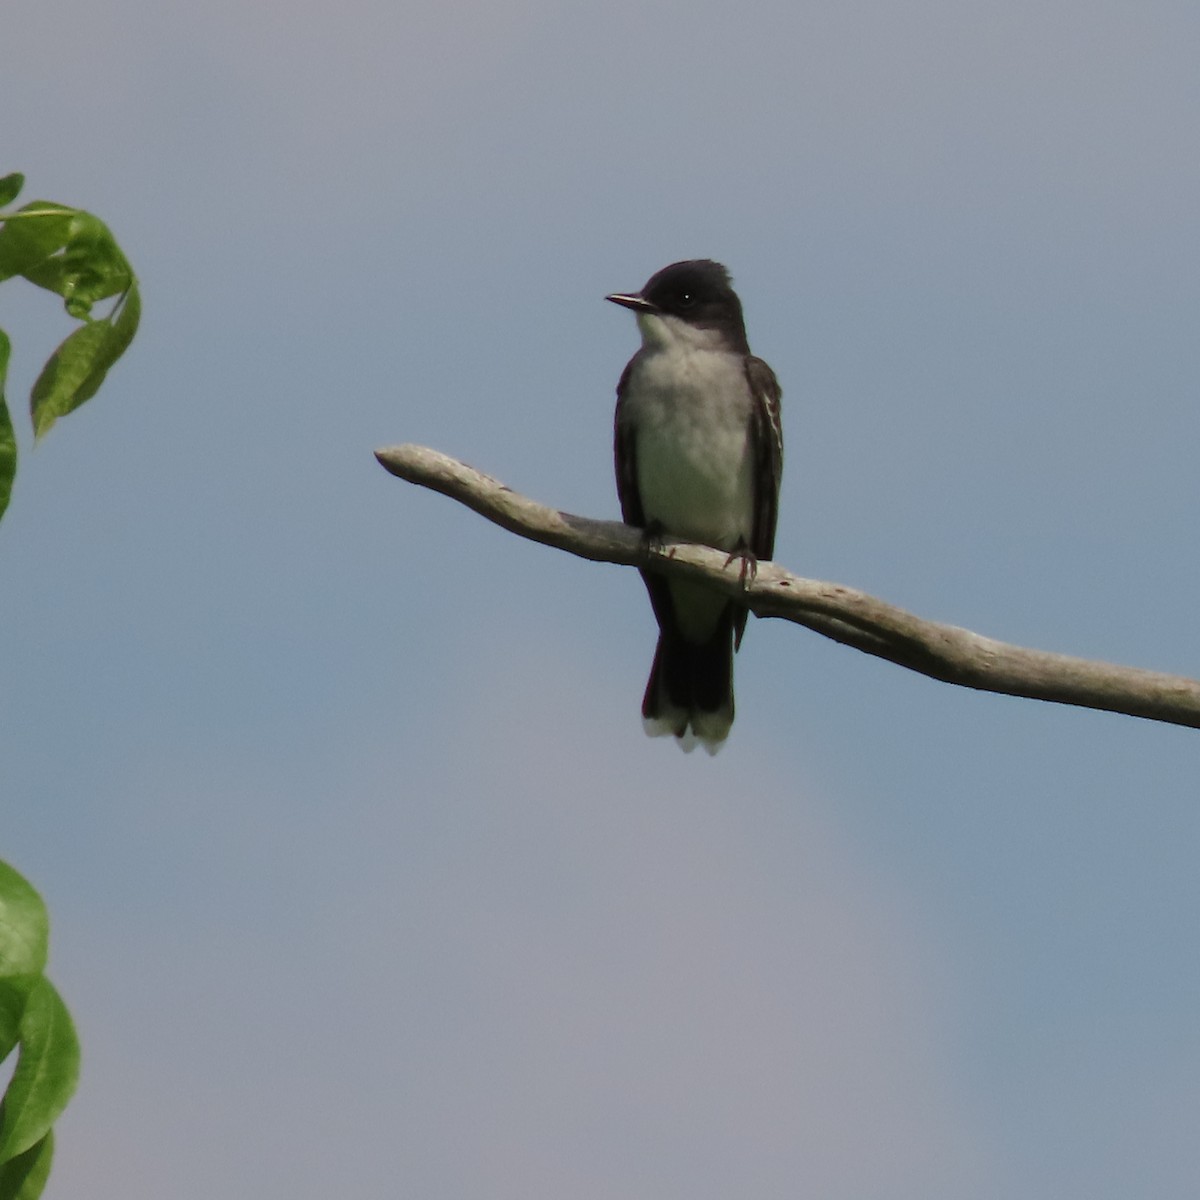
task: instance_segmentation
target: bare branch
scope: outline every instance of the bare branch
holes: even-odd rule
[[[437,451],[412,444],[379,449],[375,457],[393,475],[449,496],[513,533],[595,561],[622,564],[704,581],[743,602],[760,617],[778,617],[797,623],[839,642],[939,680],[980,690],[1127,714],[1168,723],[1200,728],[1200,682],[1192,679],[1014,646],[949,625],[924,620],[851,587],[801,578],[772,563],[760,563],[755,577],[742,590],[739,562],[727,563],[725,553],[704,546],[667,540],[661,550],[646,546],[638,530],[618,522],[594,520],[554,510],[516,493],[494,479]]]

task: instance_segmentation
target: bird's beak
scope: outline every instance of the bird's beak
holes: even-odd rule
[[[638,294],[609,294],[605,299],[639,313],[655,313],[659,311],[656,306]]]

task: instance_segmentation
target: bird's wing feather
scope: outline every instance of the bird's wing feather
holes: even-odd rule
[[[617,401],[614,423],[614,457],[616,482],[622,517],[626,524],[643,528],[645,521],[637,480],[637,461],[635,432],[629,419],[626,406],[627,388],[634,362],[632,358],[624,369],[617,388]]]
[[[773,556],[782,466],[781,389],[771,368],[761,359],[751,356],[746,359],[746,371],[754,402],[751,430],[751,438],[754,451],[755,505],[752,528],[751,549],[757,558],[769,561]]]
[[[753,401],[750,433],[754,456],[753,476],[755,481],[754,507],[749,548],[756,560],[770,561],[773,557],[782,464],[781,389],[773,372],[766,362],[754,356],[746,356],[746,374]],[[749,611],[743,607],[737,614],[734,623],[735,647],[740,647]]]

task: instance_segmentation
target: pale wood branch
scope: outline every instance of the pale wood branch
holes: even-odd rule
[[[698,579],[742,601],[760,617],[778,617],[800,624],[832,639],[936,679],[975,689],[1115,712],[1183,726],[1200,727],[1200,680],[1030,649],[1008,644],[953,626],[925,620],[851,587],[798,577],[773,563],[761,563],[743,590],[738,562],[709,547],[667,539],[661,549],[647,546],[638,530],[618,522],[595,520],[558,511],[520,495],[489,476],[432,449],[412,444],[378,449],[376,459],[393,475],[449,496],[511,532],[585,558]]]

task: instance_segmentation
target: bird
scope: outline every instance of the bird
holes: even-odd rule
[[[742,577],[773,556],[782,468],[781,388],[769,364],[750,353],[741,304],[726,268],[711,259],[675,262],[654,273],[638,293],[613,293],[604,298],[634,312],[642,342],[619,378],[614,425],[614,454],[617,490],[624,523],[641,528],[648,545],[668,537],[707,544],[742,560]],[[687,753],[699,743],[712,755],[723,746],[734,720],[733,655],[741,642],[749,612],[744,605],[708,587],[642,570],[642,577],[660,630],[642,706],[643,727],[649,736],[673,736]]]

